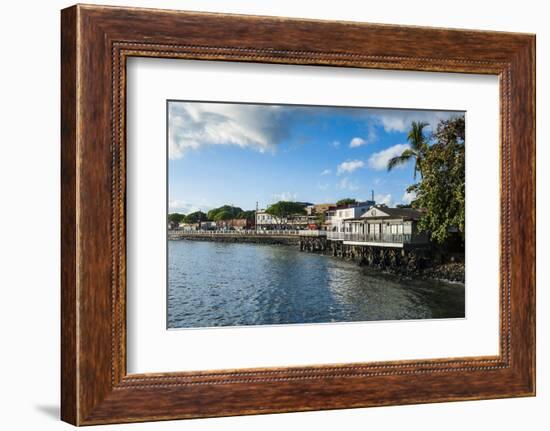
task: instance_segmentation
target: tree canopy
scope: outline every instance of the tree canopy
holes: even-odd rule
[[[348,205],[352,205],[357,204],[357,200],[353,198],[345,198],[337,201],[336,204],[337,206]]]
[[[205,221],[207,220],[207,216],[204,212],[200,211],[196,211],[187,215],[184,220],[185,223],[196,223],[200,222]]]
[[[409,187],[406,191],[415,193],[416,197],[411,204],[415,207],[427,209],[426,215],[419,220],[419,229],[430,231],[433,239],[439,243],[443,243],[449,236],[451,229],[456,229],[464,238],[465,220],[465,116],[458,116],[445,120],[441,120],[432,136],[433,142],[423,154],[421,164],[421,181]]]
[[[250,221],[254,221],[256,212],[253,210],[250,210],[246,211],[242,211],[238,214],[236,218],[241,219],[245,219]]]
[[[185,217],[186,217],[185,214],[175,213],[171,213],[169,214],[168,215],[168,221],[174,223],[178,223],[178,224],[184,221]]]
[[[207,221],[225,221],[233,219],[240,219],[255,220],[255,210],[245,211],[240,208],[229,205],[224,205],[220,207],[215,208],[205,213],[201,211],[196,211],[189,214],[187,216],[183,214],[173,213],[168,215],[168,220],[178,223],[184,222],[187,223],[195,223]]]
[[[207,215],[208,219],[216,221],[223,220],[228,220],[234,218],[239,218],[238,215],[244,211],[240,207],[236,207],[229,205],[223,205],[223,206],[210,210]]]
[[[234,219],[246,219],[252,221],[255,219],[255,210],[248,210],[246,211],[239,207],[228,205],[223,205],[223,206],[210,210],[207,215],[208,220],[219,221],[224,221]]]
[[[299,215],[305,215],[306,211],[303,204],[301,203],[286,201],[280,201],[268,207],[266,210],[267,213],[279,219],[283,219]]]
[[[226,221],[235,218],[233,213],[227,210],[223,210],[218,212],[217,212],[212,216],[214,217],[208,217],[214,221]]]

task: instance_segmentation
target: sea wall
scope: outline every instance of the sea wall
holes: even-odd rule
[[[253,235],[249,234],[245,235],[221,233],[222,234],[212,233],[177,233],[177,234],[169,232],[168,237],[171,240],[211,241],[212,242],[235,243],[262,244],[279,245],[298,246],[300,242],[300,238],[295,235],[291,236],[279,235],[268,235],[264,234],[258,235]]]

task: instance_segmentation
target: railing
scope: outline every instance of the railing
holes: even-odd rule
[[[204,235],[208,236],[217,235],[249,236],[303,236],[322,237],[326,236],[327,232],[320,230],[292,230],[288,229],[284,230],[259,230],[243,229],[239,230],[219,229],[210,230],[180,229],[170,229],[168,233],[175,235],[181,234],[190,235]]]
[[[337,240],[357,242],[379,243],[384,244],[390,243],[399,244],[411,243],[411,234],[400,234],[376,233],[368,234],[314,230],[253,230],[249,229],[237,230],[204,230],[182,229],[171,229],[168,233],[172,236],[184,235],[203,236],[284,236],[297,236],[320,237],[325,237],[330,240]]]
[[[344,240],[345,233],[341,232],[327,231],[326,237],[328,238],[326,239],[337,240]]]
[[[344,241],[365,242],[388,243],[398,243],[398,244],[411,242],[411,235],[409,234],[374,233],[370,234],[351,233],[344,233]]]
[[[210,230],[180,229],[173,229],[169,230],[169,235],[185,235],[208,236],[216,236],[220,235],[233,236],[295,236],[300,235],[304,231],[296,230],[253,230],[249,229],[235,230],[228,230],[218,229]]]
[[[360,233],[338,232],[327,232],[327,239],[336,240],[359,242],[389,243],[411,243],[411,234],[396,234],[380,233],[364,234]]]
[[[325,237],[330,240],[336,240],[356,242],[375,243],[387,244],[389,243],[400,244],[411,243],[411,234],[403,234],[375,233],[369,234],[315,230],[255,230],[251,229],[235,230],[221,230],[223,229],[209,230],[177,229],[171,229],[168,233],[172,236],[184,235],[203,236],[296,236],[319,237]]]
[[[327,235],[327,231],[321,230],[300,230],[299,233],[300,236],[319,237],[326,237]]]

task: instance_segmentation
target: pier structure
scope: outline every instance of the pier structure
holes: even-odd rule
[[[408,234],[361,234],[341,232],[328,232],[318,231],[318,233],[309,232],[300,236],[300,251],[322,253],[343,259],[353,261],[361,265],[381,269],[391,269],[398,272],[411,273],[424,267],[431,250],[429,243],[422,241],[414,241],[412,236]]]

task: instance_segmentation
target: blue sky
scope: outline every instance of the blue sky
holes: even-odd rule
[[[391,205],[410,202],[411,196],[406,193],[406,188],[413,183],[413,167],[411,163],[390,172],[386,169],[388,159],[399,154],[408,146],[407,133],[412,121],[426,121],[429,133],[439,120],[462,114],[462,112],[306,106],[292,105],[267,105],[168,101],[168,159],[169,212],[187,213],[198,210],[204,211],[226,204],[238,206],[246,210],[254,209],[257,201],[261,209],[280,200],[291,200],[318,203],[333,203],[342,198],[351,197],[360,200],[369,199],[373,189],[376,202]]]

